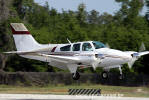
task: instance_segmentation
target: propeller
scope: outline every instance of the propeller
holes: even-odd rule
[[[110,48],[110,45],[107,43],[105,44],[107,48]]]
[[[95,60],[94,61],[92,64],[92,65],[95,71],[95,69],[99,66],[97,65],[101,62],[97,60],[99,59]]]
[[[131,54],[132,58],[130,62],[128,62],[129,69],[130,67],[131,69],[134,64],[136,60],[138,60],[139,57],[143,55],[148,54],[148,52],[142,52],[145,51],[146,48],[145,47],[144,43],[142,41],[140,48],[139,47],[139,52],[133,52],[135,53]],[[143,54],[142,55],[142,53],[143,53]]]
[[[101,60],[105,58],[104,54],[98,53],[100,54],[95,54],[96,59],[93,65],[95,68],[95,70],[97,66],[98,68],[98,64],[102,61]],[[105,44],[107,48],[110,48],[109,44],[107,43]]]
[[[104,59],[104,54],[95,54],[95,58],[92,64],[92,65],[95,71],[96,68],[96,66],[97,68],[102,59]]]
[[[132,56],[132,58],[130,62],[128,62],[129,69],[130,67],[131,69],[134,64],[137,59],[138,61],[139,55],[139,53],[133,53]]]
[[[143,42],[142,41],[140,48],[139,47],[139,52],[145,51],[146,49],[146,48]]]

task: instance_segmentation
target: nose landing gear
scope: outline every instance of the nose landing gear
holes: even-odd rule
[[[119,73],[119,78],[120,80],[124,79],[124,75],[123,75],[121,67],[119,67],[120,75]]]

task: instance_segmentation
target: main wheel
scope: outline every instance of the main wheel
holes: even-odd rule
[[[108,77],[108,72],[104,71],[104,73],[103,71],[101,75],[103,79],[107,79]]]
[[[78,80],[80,78],[80,74],[76,71],[77,72],[72,74],[72,77],[74,80]]]

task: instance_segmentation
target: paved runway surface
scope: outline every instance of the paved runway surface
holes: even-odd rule
[[[143,98],[127,97],[118,97],[102,96],[78,96],[62,95],[48,95],[32,94],[0,94],[0,100],[149,100],[149,98]]]

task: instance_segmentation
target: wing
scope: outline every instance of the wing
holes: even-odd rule
[[[141,57],[141,56],[149,54],[149,51],[145,51],[143,52],[139,52],[139,56]]]
[[[40,49],[32,51],[17,51],[3,52],[9,54],[13,54],[24,55],[22,56],[28,55],[33,56],[31,55],[36,56],[40,56],[48,58],[52,60],[55,60],[61,62],[66,63],[70,62],[68,63],[77,63],[79,61],[78,57],[74,56],[76,53],[70,52],[64,52],[66,53],[60,52],[51,52],[50,53],[49,48],[42,48],[44,49]],[[48,55],[47,53],[48,51]],[[63,56],[64,55],[66,56]]]
[[[131,54],[129,55],[136,53],[134,54],[139,54],[137,56],[141,57],[141,56],[149,54],[149,51],[138,52],[132,51],[124,51],[129,54]]]
[[[48,63],[49,61],[49,65],[51,65],[57,67],[61,69],[65,69],[63,70],[70,69],[68,70],[72,73],[75,73],[78,67],[82,66],[77,64],[80,63],[80,60],[78,56],[74,56],[79,54],[78,53],[76,54],[75,52],[75,54],[72,52],[64,52],[66,53],[58,52],[52,52],[54,53],[50,52],[49,54],[44,54],[43,51],[45,50],[40,51],[42,50],[37,50],[35,51],[26,51],[28,52],[24,51],[16,51],[6,52],[4,53],[13,54],[18,54],[23,57],[30,58],[31,60],[32,56],[35,56],[42,57],[42,59],[45,58]],[[29,55],[29,57],[25,57],[27,56]],[[64,54],[65,56],[62,55]]]
[[[71,73],[76,73],[77,67],[78,69],[78,64],[80,61],[79,57],[75,56],[57,56],[53,55],[39,54],[40,55],[46,57],[47,57],[51,60],[49,63],[49,65],[51,61],[51,63],[51,64],[57,67],[66,70],[64,69],[68,69]]]

